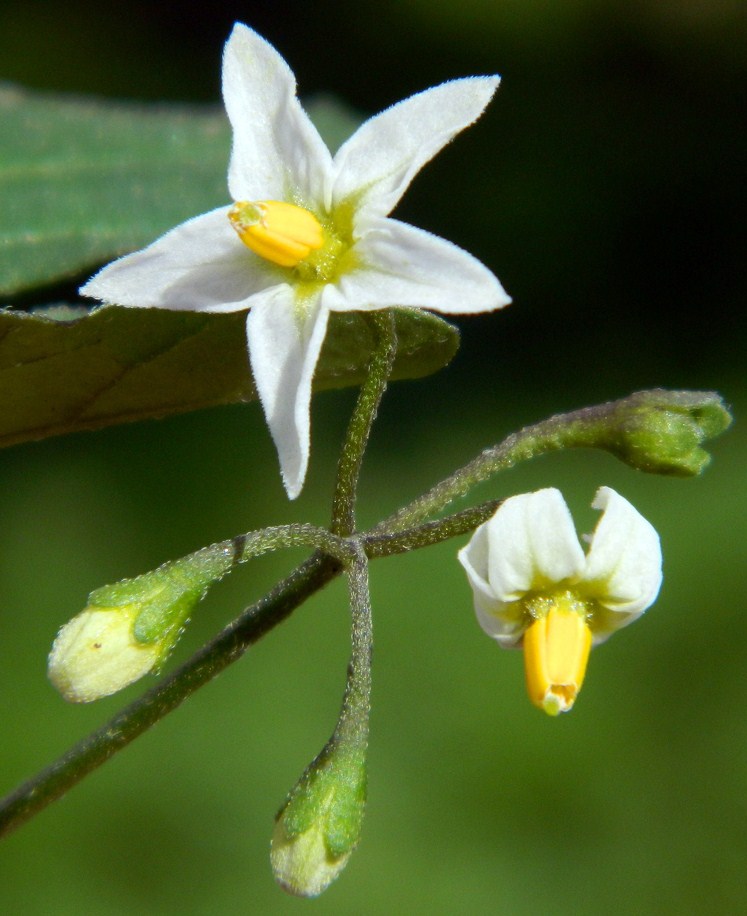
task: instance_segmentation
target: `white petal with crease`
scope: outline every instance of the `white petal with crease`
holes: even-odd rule
[[[227,217],[228,208],[223,207],[192,219],[176,227],[146,248],[117,260],[105,267],[81,288],[81,294],[117,305],[215,312],[231,312],[247,308],[255,294],[284,282],[283,278],[244,246],[232,228]]]
[[[353,301],[360,310],[396,306],[418,306],[449,314],[466,314],[492,310],[505,306],[511,301],[494,274],[473,256],[457,246],[430,233],[392,219],[378,219],[355,248],[362,266],[343,275],[334,286],[328,288],[325,300],[331,310],[347,311]]]
[[[300,192],[302,198],[312,204],[323,199],[331,171],[332,156],[296,97],[296,81],[293,73],[279,53],[254,31],[237,23],[226,46],[223,65],[223,93],[226,109],[233,128],[233,143],[228,178],[229,191],[234,200],[253,200],[286,199],[291,192]]]
[[[609,487],[603,487],[598,490],[592,506],[604,511],[592,536],[584,578],[591,583],[599,583],[599,601],[612,611],[623,612],[628,616],[641,614],[656,599],[662,580],[661,568],[662,560],[659,537],[652,525],[625,499]]]
[[[499,77],[473,77],[451,81],[424,91],[400,102],[365,122],[339,150],[334,159],[333,203],[337,203],[354,195],[361,210],[385,216],[394,208],[417,172],[459,132],[475,121],[482,113],[499,85]]]
[[[577,579],[584,571],[585,557],[577,537],[570,512],[560,492],[552,487],[531,493],[508,498],[488,522],[491,546],[488,579],[499,600],[511,601],[523,596],[527,591],[563,581]]]
[[[522,609],[518,602],[513,605],[501,602],[487,579],[488,573],[488,559],[490,548],[488,528],[484,524],[477,529],[467,546],[458,552],[458,558],[467,574],[468,580],[472,588],[475,610],[478,621],[485,632],[506,648],[512,647],[520,640],[526,625]]]

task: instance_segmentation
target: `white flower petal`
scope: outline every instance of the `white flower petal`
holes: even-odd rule
[[[229,191],[234,200],[286,200],[296,193],[309,203],[323,202],[332,166],[332,156],[297,99],[295,77],[282,56],[258,34],[244,25],[236,24],[225,48],[223,66],[223,93],[226,109],[233,128],[233,143],[228,178]]]
[[[661,567],[662,561],[659,537],[652,525],[626,500],[609,487],[601,487],[597,492],[592,506],[604,510],[591,539],[591,545],[587,558],[584,579],[591,587],[594,596],[604,607],[620,616],[620,626],[633,620],[652,604],[658,593],[662,579]]]
[[[497,596],[488,581],[488,566],[489,542],[487,524],[482,524],[475,531],[468,544],[457,553],[458,559],[465,570],[469,581],[481,604],[491,607],[497,603]]]
[[[334,173],[332,199],[334,204],[353,196],[361,209],[373,214],[386,215],[394,208],[416,173],[459,132],[478,119],[499,85],[499,77],[474,77],[448,82],[420,93],[400,102],[364,123],[336,154],[333,165]]]
[[[475,532],[469,543],[458,554],[458,559],[464,568],[473,591],[475,612],[479,623],[483,630],[505,648],[514,647],[520,640],[526,625],[523,609],[518,602],[506,603],[500,601],[487,580],[488,571],[489,535],[487,525],[483,524]]]
[[[118,259],[105,267],[81,288],[80,293],[116,305],[216,312],[230,312],[246,308],[252,295],[284,282],[278,272],[244,246],[231,226],[227,216],[228,208],[223,207],[192,219],[176,227],[146,248]]]
[[[513,602],[502,604],[496,608],[490,609],[479,603],[475,597],[475,611],[478,622],[483,631],[505,649],[517,648],[520,644],[528,625],[529,621],[521,602]]]
[[[308,463],[310,444],[310,407],[312,379],[326,331],[329,312],[320,299],[308,306],[308,314],[302,315],[291,288],[276,289],[250,310],[247,320],[247,340],[254,379],[270,430],[278,452],[282,475],[289,498],[296,499],[302,487]]]
[[[494,275],[473,256],[451,243],[432,234],[392,219],[381,218],[376,220],[355,249],[362,266],[342,276],[334,286],[329,288],[327,302],[330,309],[336,311],[397,306],[416,306],[451,314],[463,314],[490,311],[504,306],[511,301]]]
[[[486,524],[489,537],[488,580],[498,599],[505,602],[516,600],[530,590],[550,587],[565,580],[575,580],[584,571],[585,557],[577,537],[568,507],[557,489],[549,488],[532,493],[515,496],[506,500]]]

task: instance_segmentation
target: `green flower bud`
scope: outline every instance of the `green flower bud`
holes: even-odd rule
[[[271,845],[271,864],[275,878],[283,889],[297,896],[314,897],[322,893],[344,868],[359,840],[366,799],[366,768],[364,751],[358,746],[333,739],[307,769],[288,797],[277,817]]]
[[[49,678],[66,700],[73,702],[88,702],[117,692],[160,665],[175,645],[191,612],[203,596],[208,586],[221,577],[232,562],[230,552],[212,552],[208,549],[135,578],[97,589],[89,595],[87,607],[60,630],[50,653],[48,667]]]
[[[679,476],[698,475],[711,460],[710,454],[700,447],[701,443],[722,433],[730,425],[732,418],[721,397],[715,392],[668,391],[660,389],[636,393],[618,403],[612,415],[613,421],[605,446],[625,462],[643,471]]]

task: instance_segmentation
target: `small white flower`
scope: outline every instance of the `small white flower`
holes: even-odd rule
[[[83,294],[117,305],[214,312],[249,310],[247,321],[248,350],[256,386],[277,449],[287,494],[294,499],[302,488],[309,457],[311,383],[331,312],[412,306],[453,314],[484,312],[505,306],[510,300],[493,274],[472,256],[447,241],[387,217],[421,167],[458,133],[479,117],[498,86],[498,77],[477,77],[451,81],[404,100],[363,124],[333,157],[299,103],[294,75],[277,51],[248,27],[237,23],[226,45],[223,66],[223,97],[234,132],[227,187],[236,205],[217,209],[181,224],[145,249],[111,263],[80,289]]]
[[[500,506],[492,518],[477,529],[468,545],[457,554],[473,589],[475,610],[481,627],[503,647],[524,646],[528,690],[534,703],[553,715],[571,708],[582,682],[590,647],[604,641],[611,633],[637,619],[655,600],[662,582],[659,535],[629,502],[609,487],[599,488],[592,506],[603,511],[585,555],[579,543],[568,507],[558,489],[550,488],[509,498]]]

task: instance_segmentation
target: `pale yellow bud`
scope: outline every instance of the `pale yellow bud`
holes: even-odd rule
[[[65,625],[59,632],[50,653],[48,672],[51,682],[69,702],[89,702],[116,692],[146,674],[155,666],[163,652],[163,647],[157,643],[140,643],[134,637],[133,624],[141,608],[137,604],[115,607],[103,607],[89,606]]]
[[[571,709],[583,682],[592,640],[591,631],[584,615],[560,602],[552,606],[546,614],[533,621],[524,634],[523,642],[527,691],[532,702],[547,713],[554,716]]]
[[[285,891],[297,896],[314,897],[322,893],[345,867],[353,849],[340,855],[335,855],[329,850],[326,838],[326,825],[323,818],[313,821],[304,832],[292,835],[287,832],[285,819],[281,816],[276,824],[272,840],[271,853],[271,861],[273,872],[277,881]]]
[[[322,247],[325,241],[324,229],[314,214],[302,207],[287,202],[275,201],[243,202],[235,203],[229,212],[229,219],[244,244],[261,257],[283,267],[296,267],[313,251]]]

